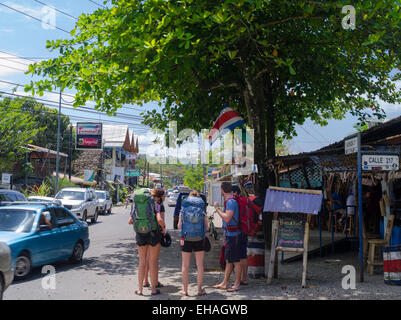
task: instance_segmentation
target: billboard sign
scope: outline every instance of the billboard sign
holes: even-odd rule
[[[77,123],[76,146],[76,150],[102,150],[102,123],[85,123],[79,122],[81,123]]]

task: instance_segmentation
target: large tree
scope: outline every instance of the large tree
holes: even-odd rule
[[[113,113],[124,104],[159,101],[164,110],[160,113],[153,111],[146,115],[146,123],[164,130],[171,119],[178,120],[178,129],[187,128],[195,129],[210,128],[223,105],[228,103],[241,114],[255,131],[255,162],[260,166],[256,191],[262,192],[269,182],[274,184],[265,162],[275,155],[275,137],[278,131],[289,137],[295,133],[295,124],[301,124],[308,118],[319,124],[326,124],[327,119],[344,117],[348,111],[362,120],[369,116],[384,116],[377,99],[392,103],[400,101],[400,96],[394,85],[400,76],[401,38],[401,8],[394,1],[378,0],[362,0],[355,3],[356,23],[346,30],[341,22],[346,15],[341,12],[347,1],[294,1],[242,0],[209,1],[199,0],[149,0],[145,1],[113,0],[111,8],[100,9],[91,14],[82,14],[71,33],[72,39],[49,41],[47,47],[60,53],[59,57],[30,66],[30,73],[45,76],[43,80],[32,83],[25,89],[39,92],[59,87],[77,90],[75,106],[82,105],[89,100],[96,101],[97,109]]]
[[[15,99],[5,98],[0,101],[0,172],[10,172],[17,161],[21,161],[28,150],[25,146],[32,141],[35,137],[43,128],[38,127],[35,117],[31,114],[22,110],[21,111],[19,100]]]

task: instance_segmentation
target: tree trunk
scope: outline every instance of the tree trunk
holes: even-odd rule
[[[244,91],[244,100],[247,111],[250,126],[254,129],[254,162],[258,167],[258,174],[256,175],[255,192],[257,196],[263,199],[265,198],[266,191],[269,185],[276,185],[276,177],[273,170],[268,167],[268,160],[274,158],[275,154],[275,129],[274,106],[274,99],[268,79],[253,80],[249,77],[245,77],[246,87]],[[263,230],[265,238],[265,245],[266,249],[270,249],[271,245],[271,235],[272,217],[267,214],[263,214]]]

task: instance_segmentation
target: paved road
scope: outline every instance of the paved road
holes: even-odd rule
[[[89,224],[89,231],[91,242],[89,249],[85,252],[82,264],[78,265],[71,265],[66,261],[53,264],[56,270],[56,289],[43,289],[42,282],[50,284],[50,280],[46,277],[47,273],[42,273],[42,268],[35,268],[28,279],[21,281],[15,281],[4,294],[4,299],[92,299],[130,299],[135,298],[134,291],[137,287],[137,271],[138,260],[137,251],[134,247],[134,233],[131,225],[127,225],[130,210],[120,207],[114,208],[112,215],[100,216],[96,224]],[[166,203],[166,221],[168,230],[173,228],[173,207],[168,207]]]

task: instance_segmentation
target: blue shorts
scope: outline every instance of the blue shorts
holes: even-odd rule
[[[236,236],[227,236],[226,239],[226,243],[224,255],[226,260],[230,263],[235,263],[240,262],[241,256],[240,258],[241,250],[241,242],[240,235]]]
[[[248,240],[248,236],[246,234],[242,233],[241,233],[239,237],[240,237],[240,259],[247,259],[247,252]]]

